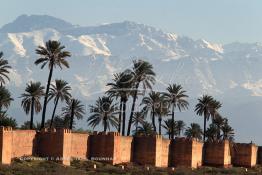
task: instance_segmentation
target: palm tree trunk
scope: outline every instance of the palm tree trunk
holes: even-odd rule
[[[104,132],[106,132],[107,128],[107,114],[105,114],[105,116],[103,120],[105,121],[103,121],[104,123]]]
[[[49,72],[48,81],[47,83],[45,96],[44,101],[42,116],[41,127],[41,129],[45,127],[45,118],[46,112],[47,102],[49,90],[52,77],[53,72],[53,68],[54,64],[52,63],[51,62],[51,67]]]
[[[204,114],[204,132],[203,136],[204,134],[203,139],[204,144],[205,143],[206,137],[206,116]]]
[[[162,118],[160,116],[158,120],[159,120],[159,135],[161,135],[161,130],[162,122]]]
[[[136,101],[137,97],[138,87],[139,89],[139,83],[140,83],[139,81],[136,85],[135,89],[135,93],[134,94],[132,106],[129,120],[128,125],[127,136],[131,135],[130,134],[131,126],[134,112],[135,108]]]
[[[206,138],[206,118],[207,120],[206,115],[204,115],[204,132],[203,136],[204,134],[203,139],[203,146],[202,153],[203,151],[202,158],[204,164],[205,164],[206,150],[206,146],[205,142]]]
[[[121,126],[122,114],[122,110],[123,102],[121,98],[120,103],[120,108],[119,117],[118,128],[118,132],[121,133]]]
[[[72,99],[72,103],[71,106],[72,104],[71,109],[71,116],[70,120],[71,119],[70,123],[70,127],[71,131],[73,127],[74,113],[74,105],[75,101],[73,100]]]
[[[31,113],[30,126],[31,131],[33,128],[33,122],[34,110],[34,106],[35,100],[33,96],[31,104]]]
[[[135,134],[136,132],[137,134],[138,126],[138,122],[136,122]]]
[[[174,121],[175,123],[174,118],[174,104],[172,104],[172,114],[171,127],[171,138],[174,139]]]
[[[49,126],[50,130],[53,124],[55,114],[58,103],[59,99],[59,97],[57,97],[53,111],[51,120],[50,124],[50,128]]]
[[[152,109],[152,123],[154,131],[155,132],[156,132],[156,128],[155,119],[155,110],[153,106]]]
[[[126,113],[126,101],[124,101],[123,104],[123,115],[122,128],[122,136],[126,135],[125,134],[125,127]]]

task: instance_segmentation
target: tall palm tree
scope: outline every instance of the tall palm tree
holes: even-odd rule
[[[155,132],[154,132],[152,124],[147,122],[145,122],[140,126],[138,127],[137,131],[135,131],[134,135],[143,135],[147,136],[155,134]]]
[[[191,127],[188,127],[185,131],[185,136],[188,138],[194,138],[200,140],[202,139],[202,135],[203,133],[201,128],[199,124],[195,123],[191,123],[190,126]]]
[[[129,120],[128,125],[127,135],[130,135],[131,125],[136,103],[137,98],[138,94],[139,87],[142,82],[143,89],[147,89],[147,88],[151,89],[153,84],[155,83],[155,72],[153,71],[153,67],[149,62],[142,60],[134,60],[133,63],[133,72],[134,76],[133,78],[134,84],[133,99],[130,116]]]
[[[5,109],[6,111],[9,107],[11,103],[12,100],[13,102],[13,98],[11,98],[11,92],[10,94],[9,90],[2,86],[0,86],[0,112],[1,114],[7,112],[2,110]]]
[[[136,131],[137,133],[138,127],[139,124],[143,124],[145,121],[145,113],[142,111],[138,112],[135,112],[134,115],[132,122],[135,126],[135,133]]]
[[[112,83],[108,83],[107,86],[110,86],[110,88],[107,92],[107,95],[108,93],[110,97],[115,97],[116,99],[120,98],[120,102],[118,123],[118,132],[121,133],[121,120],[122,122],[122,134],[124,137],[125,133],[126,114],[126,104],[128,100],[128,98],[131,92],[133,84],[133,77],[132,72],[131,72],[127,70],[125,71],[120,73],[114,74],[114,78]],[[122,117],[123,115],[123,119],[122,121]]]
[[[101,98],[99,97],[95,104],[90,106],[90,113],[92,114],[87,120],[89,125],[94,128],[99,124],[102,122],[102,123],[104,130],[103,130],[105,133],[108,128],[110,131],[110,125],[116,128],[118,127],[118,123],[117,118],[115,115],[116,113],[114,112],[118,110],[118,109],[115,103],[114,105],[112,98],[105,96],[104,96]]]
[[[69,63],[64,59],[71,56],[70,52],[62,50],[66,47],[64,46],[62,46],[60,42],[50,40],[45,43],[45,46],[38,46],[38,48],[36,50],[36,55],[37,53],[40,57],[35,62],[36,66],[37,65],[41,64],[41,69],[43,69],[47,64],[49,69],[49,74],[47,82],[45,95],[43,109],[42,115],[41,128],[44,128],[45,122],[46,109],[48,97],[49,90],[52,77],[54,68],[59,67],[60,67],[62,70],[63,66],[69,68]]]
[[[174,126],[175,131],[177,131],[178,136],[181,136],[181,134],[185,128],[186,124],[185,125],[184,121],[180,120],[176,121],[175,122],[175,128]],[[176,132],[175,133],[176,135]]]
[[[206,137],[206,125],[207,119],[208,121],[210,117],[214,118],[216,117],[218,113],[217,110],[221,107],[221,103],[215,100],[214,99],[212,96],[207,95],[203,95],[202,97],[198,99],[198,102],[196,106],[195,107],[195,112],[200,116],[204,116],[204,135],[203,140],[205,143]]]
[[[179,111],[186,109],[187,109],[189,104],[186,99],[188,97],[185,93],[187,92],[185,91],[184,91],[181,85],[173,84],[174,85],[169,85],[167,88],[168,93],[165,93],[165,97],[166,96],[168,100],[171,105],[172,110],[172,124],[173,126],[171,132],[171,137],[173,140],[174,136],[174,129],[175,121],[174,117],[175,113],[175,108],[178,108]]]
[[[71,90],[71,88],[67,82],[63,80],[55,80],[55,83],[51,85],[49,93],[49,97],[48,101],[54,99],[54,104],[55,104],[52,115],[50,123],[50,128],[52,127],[56,110],[59,100],[62,102],[65,100],[68,101],[71,97],[71,95],[69,91]]]
[[[167,101],[166,101],[164,96],[161,96],[161,100],[158,106],[155,108],[156,116],[158,116],[159,128],[159,133],[157,134],[161,135],[162,121],[163,117],[167,116],[169,112],[169,105]]]
[[[74,117],[76,117],[78,119],[82,119],[84,114],[85,114],[85,111],[84,106],[85,105],[81,104],[81,101],[77,99],[72,98],[72,99],[69,100],[65,103],[67,104],[65,108],[64,106],[62,109],[63,114],[65,118],[70,119],[70,124],[69,129],[73,130]]]
[[[31,110],[30,126],[30,129],[33,129],[33,124],[34,112],[38,113],[40,112],[42,108],[40,100],[41,98],[44,94],[44,87],[43,85],[42,87],[40,82],[32,82],[28,83],[25,89],[25,94],[24,92],[21,96],[22,100],[21,105],[23,108],[26,114],[28,115]]]
[[[149,111],[151,112],[151,116],[153,128],[156,133],[155,115],[155,109],[159,104],[161,100],[161,94],[162,93],[153,91],[149,93],[148,97],[144,97],[142,100],[142,104],[146,105],[145,106],[145,111]]]
[[[6,83],[6,79],[5,81],[6,78],[9,82],[9,75],[8,77],[9,71],[10,68],[11,70],[11,66],[8,64],[8,60],[3,59],[3,52],[0,52],[0,82],[1,86]]]

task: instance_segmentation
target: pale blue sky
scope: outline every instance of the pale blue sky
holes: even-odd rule
[[[133,21],[150,25],[163,29],[165,31],[174,32],[178,34],[195,38],[193,39],[203,38],[213,42],[224,43],[228,43],[236,41],[245,42],[262,42],[262,0],[2,0],[1,5],[0,26],[13,20],[18,16],[22,14],[45,14],[64,19],[74,24],[87,25],[95,25],[103,23],[119,22],[126,20]]]

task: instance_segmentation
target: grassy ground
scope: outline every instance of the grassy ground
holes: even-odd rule
[[[72,166],[68,167],[63,166],[54,162],[44,161],[26,161],[14,160],[11,166],[0,166],[0,175],[110,175],[108,174],[117,175],[123,174],[130,175],[190,175],[226,175],[224,174],[233,175],[249,175],[262,174],[262,167],[257,167],[250,169],[240,168],[233,168],[227,169],[217,168],[205,167],[195,170],[178,168],[173,171],[171,168],[157,168],[149,167],[149,170],[143,166],[126,165],[124,170],[119,166],[112,166],[110,165],[88,161],[73,161]],[[94,163],[98,166],[94,170]]]

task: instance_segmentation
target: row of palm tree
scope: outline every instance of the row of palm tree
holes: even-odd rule
[[[41,70],[48,65],[49,72],[48,79],[46,87],[42,86],[40,82],[30,82],[26,85],[25,92],[21,96],[22,100],[21,105],[27,115],[29,112],[31,116],[30,121],[30,129],[32,129],[34,124],[33,119],[35,113],[38,113],[42,110],[41,129],[45,127],[46,108],[49,101],[54,100],[54,106],[50,122],[50,128],[52,127],[58,104],[59,100],[60,102],[66,101],[67,106],[62,108],[62,114],[66,118],[70,118],[70,124],[69,128],[72,129],[74,121],[73,120],[75,116],[78,119],[83,117],[84,113],[84,105],[82,105],[80,100],[72,98],[71,93],[69,92],[71,88],[67,82],[63,80],[56,80],[52,83],[53,72],[54,68],[58,67],[61,69],[65,67],[69,68],[69,64],[65,58],[72,56],[69,51],[64,51],[65,46],[62,46],[60,42],[50,40],[45,43],[45,46],[40,46],[36,49],[36,53],[40,56],[35,62],[36,65],[41,65]],[[10,80],[8,75],[11,68],[7,60],[3,59],[3,54],[4,53],[0,52],[0,81],[1,85],[0,90],[0,112],[3,117],[12,100],[10,92],[2,85],[6,85],[6,80]],[[42,109],[41,100],[42,97],[44,97],[43,109]]]
[[[166,92],[156,92],[151,89],[156,82],[155,75],[152,64],[147,61],[141,60],[134,60],[132,68],[123,71],[114,75],[113,81],[107,84],[110,88],[105,95],[97,100],[95,105],[90,105],[90,111],[91,115],[88,119],[88,124],[93,128],[102,123],[104,127],[104,131],[110,130],[110,126],[114,127],[123,135],[130,135],[132,126],[135,126],[136,134],[144,125],[150,126],[146,121],[148,114],[151,118],[153,133],[157,133],[156,118],[158,118],[158,134],[162,134],[163,119],[171,115],[171,120],[165,120],[164,123],[168,128],[169,138],[173,139],[177,134],[175,116],[175,110],[181,111],[188,109],[189,104],[187,98],[186,92],[180,84],[171,84],[167,87]],[[63,80],[56,80],[52,83],[53,73],[54,69],[58,67],[61,69],[64,67],[69,68],[69,64],[65,58],[72,57],[70,52],[64,50],[66,46],[62,46],[60,42],[48,40],[44,46],[40,46],[35,50],[39,57],[35,62],[36,65],[41,65],[41,69],[48,66],[49,72],[46,87],[43,87],[40,82],[28,82],[25,92],[21,96],[22,100],[21,104],[25,112],[31,115],[30,124],[30,128],[33,128],[33,123],[34,113],[38,113],[42,110],[41,128],[45,127],[45,122],[47,105],[50,101],[54,101],[54,107],[51,116],[49,127],[52,128],[56,115],[57,107],[59,102],[66,102],[66,107],[63,107],[61,112],[65,120],[70,121],[69,128],[73,128],[74,118],[82,118],[84,114],[84,107],[79,100],[73,98],[70,92],[71,88],[67,82]],[[198,103],[195,107],[195,112],[200,116],[204,116],[204,125],[203,140],[206,140],[207,133],[211,133],[216,129],[216,139],[220,138],[220,132],[224,130],[233,130],[225,121],[223,125],[217,125],[218,117],[222,118],[218,110],[223,105],[211,96],[205,95],[198,99]],[[4,114],[9,106],[12,100],[10,92],[4,86],[9,79],[8,74],[11,68],[1,52],[0,55],[0,112]],[[126,119],[127,107],[131,98],[131,110],[128,120]],[[212,125],[207,129],[206,127],[207,121],[212,118]],[[44,98],[43,109],[41,102],[42,96]],[[143,108],[140,111],[136,108]],[[142,100],[138,104],[138,99]],[[147,94],[147,90],[151,91]],[[180,129],[179,134],[182,134]]]
[[[94,128],[101,123],[104,127],[104,131],[110,129],[110,125],[117,128],[118,132],[120,133],[129,135],[133,124],[135,127],[135,133],[140,132],[140,134],[144,126],[148,129],[151,126],[145,121],[148,114],[151,118],[153,133],[157,133],[156,118],[158,118],[158,134],[162,134],[161,127],[168,128],[169,138],[173,139],[175,135],[177,135],[175,128],[176,123],[175,120],[175,112],[176,110],[180,111],[188,109],[189,104],[187,100],[188,96],[182,86],[178,84],[171,84],[167,87],[166,92],[158,92],[151,90],[155,82],[155,74],[153,70],[153,66],[148,62],[143,60],[133,60],[133,69],[127,69],[121,73],[114,74],[113,82],[107,84],[110,88],[103,97],[98,99],[95,105],[90,105],[90,111],[91,115],[88,119],[89,125]],[[197,105],[195,107],[196,114],[204,117],[204,123],[203,140],[206,141],[207,133],[210,135],[210,131],[217,121],[222,118],[219,112],[222,104],[211,96],[207,95],[203,95],[198,101]],[[132,98],[130,116],[128,120],[128,126],[126,130],[126,118],[127,106],[129,98]],[[137,106],[142,107],[142,110],[136,110],[136,105],[140,95],[142,95],[141,103]],[[171,115],[171,119],[164,121],[166,125],[162,125],[163,118]],[[211,117],[212,123],[207,131],[207,122]],[[194,124],[190,127],[193,131],[198,130],[196,124]],[[104,108],[104,103],[109,104],[110,110]],[[145,93],[148,88],[150,91],[147,96]],[[219,125],[217,131],[222,129],[222,125]],[[224,127],[230,130],[229,125],[225,125]],[[119,107],[116,107],[117,100],[119,103]]]

